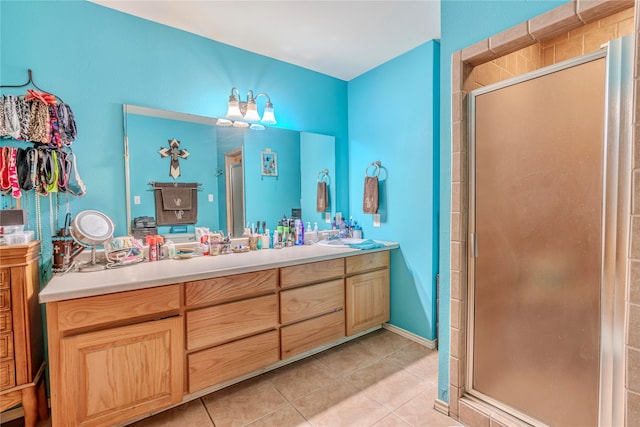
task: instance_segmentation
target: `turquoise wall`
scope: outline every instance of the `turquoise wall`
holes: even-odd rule
[[[440,119],[441,127],[440,162],[440,195],[439,269],[441,277],[440,296],[439,350],[439,398],[448,402],[449,371],[450,285],[450,267],[451,157],[451,58],[453,53],[563,4],[568,1],[536,0],[511,0],[507,1],[483,0],[441,0],[441,59],[440,63],[441,83]]]
[[[20,84],[27,81],[27,69],[32,69],[34,79],[38,86],[61,97],[73,109],[78,125],[78,137],[72,147],[77,156],[80,173],[88,189],[87,195],[79,198],[70,197],[69,206],[73,215],[84,209],[94,209],[104,212],[115,221],[117,235],[126,234],[125,212],[122,103],[132,104],[208,116],[224,116],[231,87],[238,87],[243,94],[250,89],[271,94],[279,127],[336,136],[336,177],[337,204],[344,210],[348,209],[347,83],[338,79],[112,10],[89,2],[67,1],[1,1],[0,6],[0,84]],[[44,260],[50,259],[49,200],[42,198]],[[25,202],[34,217],[34,193]],[[14,94],[25,94],[24,90],[14,90]]]
[[[435,306],[436,302],[435,284],[437,269],[437,238],[439,123],[439,42],[430,41],[350,81],[348,85],[349,123],[350,213],[363,227],[364,237],[397,241],[401,247],[391,252],[391,324],[431,340],[436,338]],[[365,215],[362,208],[365,170],[370,163],[380,160],[382,167],[379,178],[381,227],[374,228],[372,215]],[[375,168],[369,168],[370,176]]]

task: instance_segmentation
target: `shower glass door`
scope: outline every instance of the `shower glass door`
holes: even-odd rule
[[[472,142],[470,147],[471,183],[470,229],[472,233],[470,267],[469,371],[472,393],[532,423],[559,426],[598,426],[602,261],[604,137],[606,60],[602,54],[570,66],[559,66],[529,78],[472,92]]]

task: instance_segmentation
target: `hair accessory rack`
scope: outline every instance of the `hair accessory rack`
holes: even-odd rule
[[[381,161],[377,160],[368,165],[365,170],[365,177],[378,177],[380,173],[381,165]],[[373,169],[373,175],[369,176],[369,171],[372,167],[376,169]]]
[[[61,102],[59,103],[63,103],[63,100],[58,96],[50,92],[44,90],[37,86],[33,79],[33,74],[31,69],[28,69],[28,80],[26,83],[18,85],[0,85],[0,88],[18,88],[25,87],[31,84],[34,87],[41,92],[47,93],[53,96]]]
[[[326,182],[328,183],[330,179],[329,174],[329,170],[327,169],[322,169],[318,174],[317,181],[320,182]]]

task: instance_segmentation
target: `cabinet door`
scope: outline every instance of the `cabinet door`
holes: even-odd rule
[[[65,383],[60,411],[66,419],[63,425],[80,425],[84,426],[113,425],[141,414],[147,414],[181,401],[183,389],[183,361],[182,316],[83,334],[61,339],[61,371],[64,375]]]
[[[389,296],[389,270],[386,269],[353,276],[346,279],[346,317],[347,321],[346,330],[347,336],[349,336],[385,322],[389,320],[390,315]]]

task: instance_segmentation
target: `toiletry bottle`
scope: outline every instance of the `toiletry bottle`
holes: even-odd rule
[[[353,237],[357,239],[362,239],[362,230],[360,226],[356,221],[354,224]]]
[[[168,258],[171,259],[175,258],[176,256],[176,252],[175,245],[172,240],[168,240],[166,243],[167,249]]]

